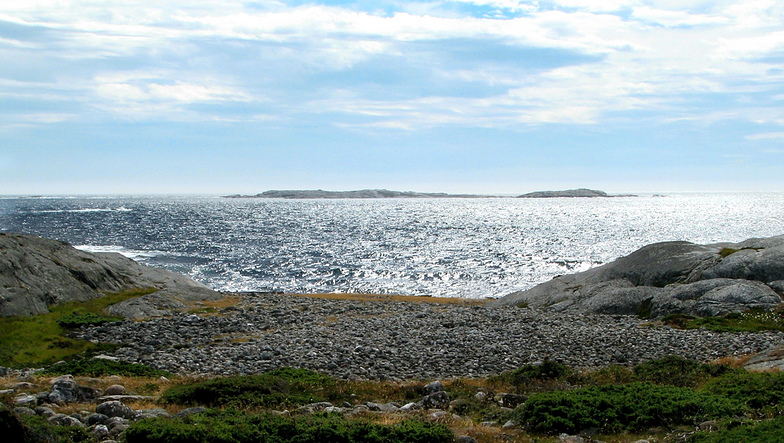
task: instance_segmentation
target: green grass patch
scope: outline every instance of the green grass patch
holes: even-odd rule
[[[146,377],[174,377],[174,375],[166,371],[155,369],[145,365],[102,359],[84,358],[80,358],[46,368],[42,373],[44,375],[60,375],[69,374],[77,376],[101,377],[111,375]]]
[[[211,410],[181,420],[161,418],[143,420],[133,424],[124,433],[126,443],[172,443],[209,442],[214,443],[257,442],[279,443],[288,442],[306,443],[313,442],[372,443],[400,443],[452,442],[455,436],[446,426],[415,420],[407,420],[391,425],[381,425],[362,420],[349,420],[338,414],[322,414],[308,415],[291,418],[267,414],[255,414],[229,409],[227,410]]]
[[[675,314],[664,317],[663,322],[673,327],[684,329],[696,329],[703,328],[717,332],[748,332],[771,331],[784,331],[784,311],[778,310],[751,310],[743,313],[730,313],[723,316],[701,318],[697,317],[680,314]]]
[[[110,320],[103,312],[106,307],[131,298],[155,292],[154,287],[109,294],[103,297],[86,302],[75,302],[50,307],[50,313],[28,317],[0,317],[0,366],[17,367],[35,367],[46,366],[58,361],[99,349],[98,345],[83,341],[68,339],[65,335],[72,322],[89,324],[90,319]]]

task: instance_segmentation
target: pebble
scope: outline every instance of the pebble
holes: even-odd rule
[[[76,330],[73,336],[94,342],[117,343],[122,346],[110,356],[131,363],[140,363],[183,375],[235,375],[259,373],[282,367],[302,367],[347,379],[409,380],[442,379],[456,377],[484,377],[549,359],[580,368],[596,368],[616,364],[631,365],[672,355],[703,361],[758,352],[784,342],[784,334],[777,332],[720,334],[704,330],[682,330],[652,325],[634,316],[564,314],[525,308],[373,301],[334,300],[277,294],[243,293],[239,306],[216,316],[179,315],[139,322],[125,321]]]

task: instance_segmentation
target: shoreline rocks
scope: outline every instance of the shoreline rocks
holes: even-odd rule
[[[666,242],[649,245],[611,263],[576,274],[560,276],[528,290],[513,293],[489,303],[494,306],[531,306],[553,311],[629,315],[647,315],[657,319],[675,313],[703,316],[713,316],[752,309],[770,309],[781,305],[784,292],[784,235],[762,239],[751,239],[738,243],[723,243],[708,245],[699,245],[687,242]]]
[[[48,307],[75,301],[88,301],[102,297],[107,293],[138,289],[156,288],[158,292],[144,297],[134,303],[127,301],[131,309],[123,309],[123,304],[116,305],[114,315],[136,318],[151,314],[170,314],[178,300],[219,300],[222,295],[187,277],[173,272],[144,266],[118,253],[90,253],[76,249],[67,243],[24,234],[0,233],[0,316],[26,316],[49,313]]]
[[[554,313],[538,309],[505,308],[497,309],[477,306],[421,304],[398,302],[336,300],[267,293],[242,293],[239,305],[213,316],[179,315],[140,322],[126,321],[80,329],[74,333],[74,338],[121,344],[112,356],[128,362],[141,363],[171,372],[192,375],[233,375],[258,373],[285,366],[307,368],[345,379],[418,380],[487,376],[549,359],[576,367],[593,368],[616,364],[633,364],[672,355],[708,362],[723,357],[753,354],[784,343],[784,332],[721,334],[703,330],[679,330],[650,323],[633,316]]]

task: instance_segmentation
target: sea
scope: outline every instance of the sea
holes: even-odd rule
[[[32,234],[60,240],[89,252],[118,252],[144,264],[183,273],[216,290],[314,293],[323,292],[355,292],[467,298],[496,298],[515,291],[527,289],[559,275],[582,271],[602,265],[650,243],[677,240],[701,243],[738,242],[748,238],[784,235],[784,193],[681,193],[607,198],[450,198],[295,200],[198,196],[0,196],[0,231]]]

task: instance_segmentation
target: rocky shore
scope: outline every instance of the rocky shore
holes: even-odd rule
[[[576,367],[592,368],[615,364],[631,364],[672,355],[703,361],[758,352],[784,343],[783,333],[715,333],[704,330],[679,330],[642,320],[635,316],[555,313],[531,308],[498,308],[452,304],[341,300],[266,293],[239,293],[240,302],[213,315],[178,314],[174,316],[143,321],[126,321],[78,330],[74,335],[92,341],[122,344],[110,357],[133,363],[141,363],[180,374],[201,375],[251,374],[286,366],[308,368],[346,379],[435,379],[488,376],[549,358]]]

